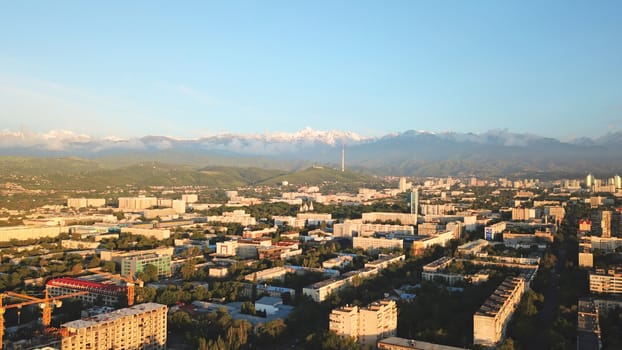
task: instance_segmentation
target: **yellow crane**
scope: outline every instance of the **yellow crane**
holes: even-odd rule
[[[41,298],[14,292],[8,291],[0,294],[0,349],[2,349],[2,341],[4,334],[4,314],[7,309],[18,308],[18,318],[21,313],[21,307],[38,303],[42,310],[42,324],[45,330],[51,325],[53,307],[60,307],[62,304],[61,299],[76,297],[81,295],[88,294],[88,292],[77,292],[53,297],[49,297],[48,292],[45,292],[45,297]],[[25,300],[27,300],[19,303],[4,305],[3,301],[4,297]]]
[[[114,274],[107,272],[101,270],[101,268],[87,269],[86,270],[96,275],[102,275],[114,279],[118,279],[124,281],[126,285],[127,289],[127,302],[128,306],[134,305],[135,301],[135,284],[139,284],[139,287],[143,287],[143,281],[139,279],[135,279],[131,276],[127,277],[122,276],[119,274]]]

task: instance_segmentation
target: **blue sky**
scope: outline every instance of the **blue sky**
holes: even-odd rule
[[[221,132],[252,133],[299,130],[303,128],[351,130],[370,137],[409,129],[437,131],[481,132],[491,129],[505,129],[567,139],[580,136],[597,136],[622,129],[622,2],[616,1],[144,1],[17,1],[0,2],[0,129],[42,132],[57,128],[98,136],[140,136],[150,134],[191,137]]]

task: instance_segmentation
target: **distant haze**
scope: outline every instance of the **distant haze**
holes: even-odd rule
[[[338,167],[340,162],[342,144],[346,146],[346,168],[359,169],[381,174],[408,175],[465,175],[470,174],[493,175],[537,173],[581,176],[589,171],[605,174],[622,173],[622,155],[619,151],[622,141],[622,133],[610,133],[598,138],[582,138],[564,142],[557,139],[528,134],[513,133],[506,130],[493,130],[478,134],[452,132],[436,133],[410,130],[378,137],[364,137],[352,132],[336,131],[320,131],[308,128],[294,133],[234,134],[227,133],[193,139],[186,139],[152,135],[139,138],[100,138],[63,131],[55,131],[42,134],[30,132],[0,132],[0,155],[8,156],[61,157],[75,156],[127,164],[144,160],[160,161],[166,163],[191,165],[197,168],[210,165],[227,165],[290,168],[307,164],[321,164]]]

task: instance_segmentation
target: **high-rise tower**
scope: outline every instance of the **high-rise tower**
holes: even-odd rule
[[[346,144],[342,143],[341,161],[341,171],[344,172],[345,172],[345,145]]]

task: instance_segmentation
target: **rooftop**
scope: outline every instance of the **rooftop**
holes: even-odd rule
[[[130,316],[139,315],[148,312],[154,311],[162,308],[167,309],[166,305],[154,303],[145,303],[126,308],[117,310],[113,312],[96,315],[92,317],[77,320],[62,324],[61,327],[71,329],[78,329],[96,326],[102,323],[112,322],[119,319]]]

